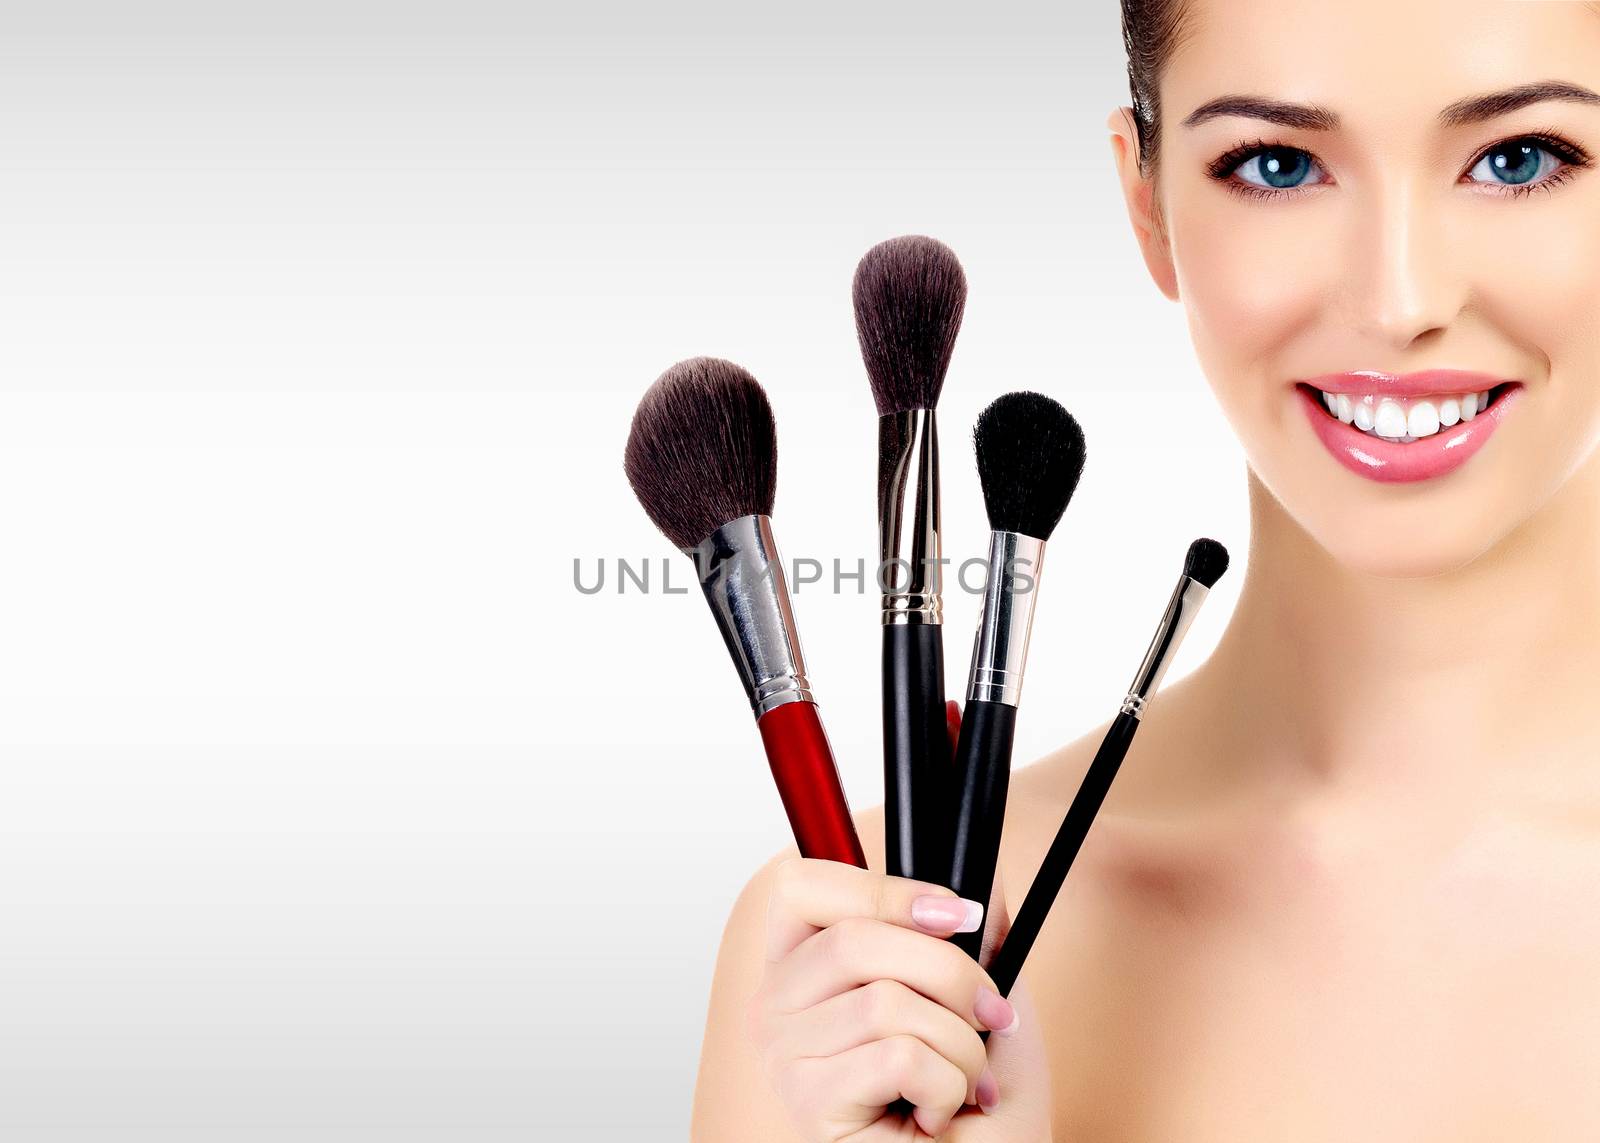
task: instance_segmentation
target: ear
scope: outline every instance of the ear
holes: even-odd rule
[[[1124,106],[1113,110],[1107,122],[1113,154],[1128,213],[1148,271],[1156,285],[1168,299],[1178,300],[1178,289],[1169,243],[1156,206],[1154,178],[1146,176],[1140,169],[1137,137],[1132,108]]]

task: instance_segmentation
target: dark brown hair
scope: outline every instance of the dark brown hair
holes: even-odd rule
[[[1122,22],[1141,171],[1148,176],[1153,172],[1157,154],[1160,129],[1159,79],[1162,71],[1186,33],[1188,20],[1192,15],[1192,4],[1183,0],[1121,0]],[[1600,2],[1591,1],[1585,6],[1600,15]]]
[[[1148,175],[1153,171],[1157,155],[1160,127],[1159,78],[1184,33],[1188,7],[1184,0],[1121,0],[1123,37],[1127,56],[1130,87],[1141,170]]]

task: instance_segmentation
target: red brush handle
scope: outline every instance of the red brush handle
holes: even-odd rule
[[[795,701],[778,706],[759,719],[757,724],[801,856],[834,860],[866,869],[867,865],[825,733],[814,703]]]

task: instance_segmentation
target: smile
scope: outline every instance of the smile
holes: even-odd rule
[[[1398,398],[1368,394],[1334,393],[1318,390],[1329,412],[1342,422],[1387,440],[1409,443],[1431,436],[1462,421],[1472,421],[1480,409],[1487,409],[1495,389],[1438,397]]]
[[[1481,448],[1521,393],[1521,383],[1453,369],[1404,375],[1362,372],[1327,375],[1295,384],[1297,395],[1320,441],[1341,464],[1360,475],[1379,482],[1410,482],[1438,477],[1457,468]]]

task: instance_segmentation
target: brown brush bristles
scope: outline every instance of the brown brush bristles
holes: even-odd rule
[[[951,249],[929,237],[913,235],[887,240],[870,249],[857,266],[853,284],[853,300],[859,342],[879,416],[914,409],[933,409],[937,405],[963,316],[967,288],[965,274]]]
[[[699,356],[671,366],[651,385],[638,404],[625,450],[624,467],[635,494],[654,523],[680,549],[693,549],[720,526],[746,515],[772,513],[776,475],[776,436],[774,419],[764,390],[748,372],[730,361]]]

